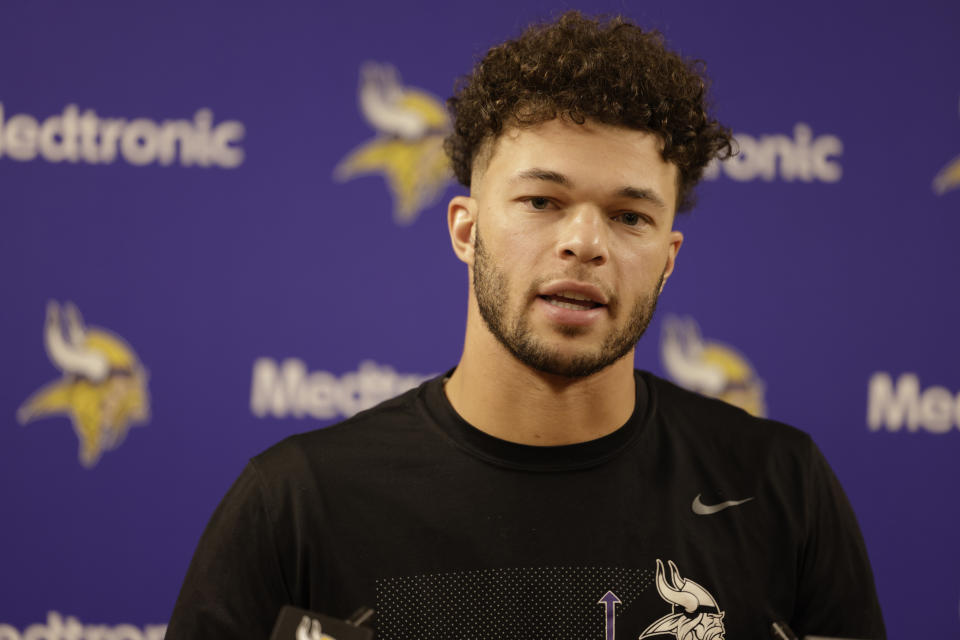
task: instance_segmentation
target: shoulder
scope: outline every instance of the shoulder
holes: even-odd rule
[[[650,397],[655,406],[655,418],[660,420],[671,436],[702,444],[704,448],[727,452],[743,451],[750,455],[761,453],[784,455],[803,458],[816,455],[816,448],[810,436],[800,429],[778,421],[754,416],[731,404],[684,389],[666,380],[647,372],[640,372],[650,391]]]
[[[252,458],[251,463],[263,477],[272,478],[315,472],[326,464],[342,468],[346,465],[358,463],[366,459],[371,462],[384,451],[395,451],[423,432],[426,421],[422,404],[422,396],[431,380],[338,423],[288,437]]]

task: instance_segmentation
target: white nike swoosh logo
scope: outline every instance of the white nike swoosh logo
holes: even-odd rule
[[[750,497],[740,500],[733,500],[727,501],[713,505],[705,505],[701,500],[701,494],[698,494],[692,504],[692,509],[695,514],[700,515],[709,515],[714,514],[730,507],[741,505],[754,499],[754,497]]]

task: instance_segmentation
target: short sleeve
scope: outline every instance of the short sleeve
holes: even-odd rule
[[[264,497],[262,481],[255,465],[251,460],[216,509],[201,538],[189,567],[166,632],[167,640],[202,639],[206,640],[239,639],[263,640],[269,637],[279,611],[289,600],[273,533],[275,525]]]
[[[799,636],[809,635],[876,640],[886,640],[886,635],[867,552],[855,515],[839,482],[820,451],[810,441],[807,464],[808,468],[806,495],[807,532],[800,556],[800,581],[795,619],[791,623]]]

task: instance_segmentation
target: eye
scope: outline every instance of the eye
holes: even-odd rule
[[[643,222],[643,217],[639,214],[635,212],[624,212],[614,217],[613,220],[618,220],[629,226],[637,226]]]
[[[526,199],[532,208],[538,210],[545,210],[550,206],[551,202],[548,198],[544,197],[531,197]]]

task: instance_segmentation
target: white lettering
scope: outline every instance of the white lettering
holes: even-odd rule
[[[69,615],[66,620],[66,625],[62,636],[62,640],[83,640],[84,633],[83,631],[83,627],[77,618]]]
[[[830,158],[839,157],[843,151],[843,143],[837,136],[825,135],[817,138],[812,145],[812,157],[814,174],[819,177],[822,181],[832,183],[839,182],[842,176],[842,166]]]
[[[144,640],[143,636],[139,629],[131,625],[125,624],[115,626],[112,635],[113,640]]]
[[[953,425],[955,401],[953,394],[946,388],[938,386],[933,386],[924,391],[920,400],[920,409],[922,423],[928,431],[935,433],[945,433],[950,431]]]
[[[84,628],[84,636],[85,640],[113,640],[113,635],[107,627],[102,625],[98,626],[91,625]]]
[[[101,141],[100,150],[100,157],[102,162],[109,164],[115,160],[117,152],[117,142],[122,135],[126,121],[121,119],[107,119],[102,121],[102,126],[100,129],[100,137]]]
[[[251,407],[254,414],[262,418],[269,413],[277,417],[286,417],[289,412],[293,412],[295,417],[302,417],[304,412],[300,409],[299,392],[306,373],[306,367],[300,360],[288,359],[284,361],[281,374],[275,362],[267,358],[260,358],[254,364]]]
[[[213,119],[212,112],[207,109],[200,109],[195,113],[193,127],[198,142],[201,140],[206,141],[209,137]],[[206,143],[196,145],[193,155],[192,161],[200,166],[205,167],[209,166],[210,162],[210,151]]]
[[[911,373],[904,373],[897,379],[895,387],[890,373],[878,372],[871,376],[868,387],[867,425],[873,432],[884,428],[892,432],[898,431],[905,425],[908,431],[915,432],[922,428],[930,433],[941,434],[950,432],[955,425],[960,429],[960,393],[954,393],[942,386],[933,386],[921,391],[918,375]]]
[[[244,157],[244,150],[236,146],[243,139],[245,132],[243,124],[236,121],[227,121],[219,125],[213,130],[211,150],[215,162],[223,168],[233,168],[242,164]]]
[[[788,182],[796,181],[807,182],[821,181],[831,183],[839,181],[842,176],[842,167],[835,159],[843,153],[843,143],[838,137],[827,134],[814,137],[812,129],[808,124],[802,122],[795,124],[792,138],[783,134],[765,135],[757,137],[742,133],[734,134],[740,152],[722,162],[713,161],[705,169],[703,176],[705,180],[713,180],[724,174],[732,180],[744,182],[759,179],[770,182],[778,178]]]
[[[39,126],[36,119],[29,115],[19,114],[11,117],[7,122],[4,128],[4,146],[7,155],[16,160],[27,161],[32,160],[37,156],[36,141]]]
[[[23,640],[59,640],[63,630],[62,620],[59,613],[51,611],[48,614],[46,625],[40,624],[35,624],[26,628],[23,634]]]
[[[906,423],[909,430],[915,431],[919,423],[919,382],[917,376],[910,374],[904,374],[898,379],[896,392],[894,392],[893,383],[889,374],[878,372],[871,377],[869,384],[868,417],[867,421],[870,429],[876,431],[885,425],[889,431],[898,431]]]
[[[184,119],[175,121],[165,121],[160,129],[158,149],[158,160],[161,165],[168,166],[176,160],[179,151],[182,166],[190,166],[198,163],[197,158],[201,150],[193,143],[192,124]]]
[[[48,117],[41,123],[31,115],[17,114],[4,121],[4,105],[0,102],[0,155],[19,161],[30,161],[39,157],[49,162],[82,162],[92,164],[110,164],[119,158],[134,166],[145,166],[155,163],[168,167],[178,162],[182,166],[235,168],[243,163],[246,154],[240,145],[245,135],[245,126],[237,121],[225,121],[214,126],[213,112],[208,109],[198,109],[192,120],[166,120],[160,123],[147,118],[132,119],[99,118],[94,110],[88,109],[81,114],[77,105],[67,105],[61,114]]]
[[[149,120],[140,118],[132,121],[123,131],[121,135],[121,151],[124,157],[129,163],[140,166],[149,164],[156,159],[157,153],[159,133],[155,124]]]
[[[148,625],[141,629],[131,624],[120,624],[113,627],[105,625],[82,625],[76,617],[68,616],[65,623],[59,612],[49,611],[46,624],[40,623],[28,626],[21,635],[15,627],[7,624],[0,624],[0,640],[163,640],[166,630],[166,625]]]
[[[41,155],[51,162],[60,162],[66,160],[77,163],[78,157],[78,111],[76,105],[69,105],[65,109],[62,117],[53,116],[45,120],[41,128],[38,142]]]
[[[100,155],[96,143],[98,124],[98,120],[94,111],[88,109],[80,116],[79,125],[79,135],[80,155],[84,162],[95,164],[100,163]]]
[[[254,362],[252,378],[250,405],[252,413],[258,417],[297,418],[308,416],[318,419],[330,419],[338,417],[349,417],[416,386],[434,375],[399,374],[391,367],[370,361],[363,361],[355,372],[348,372],[339,377],[327,371],[308,372],[305,363],[295,358],[286,359],[280,364],[269,358],[259,358]]]
[[[761,157],[764,151],[754,138],[745,134],[739,134],[736,139],[739,147],[739,153],[731,157],[723,164],[723,168],[728,177],[738,181],[748,181],[754,179],[765,166],[771,169],[769,173],[771,180],[775,172],[775,167],[768,159]]]
[[[804,123],[797,123],[794,128],[794,138],[792,142],[785,136],[776,136],[778,143],[777,148],[780,165],[780,172],[786,181],[799,180],[805,182],[810,182],[814,180],[811,152],[812,129]]]
[[[337,380],[333,374],[323,371],[311,373],[298,398],[310,415],[318,419],[329,419],[338,416],[338,405],[336,396]]]

